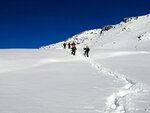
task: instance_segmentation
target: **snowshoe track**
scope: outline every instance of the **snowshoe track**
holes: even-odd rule
[[[105,103],[106,105],[104,111],[104,113],[129,113],[129,111],[131,112],[128,106],[131,101],[132,96],[139,93],[143,91],[143,87],[142,84],[138,83],[137,82],[130,79],[126,76],[126,75],[111,71],[110,69],[104,67],[100,64],[95,63],[95,62],[91,60],[93,59],[87,58],[85,58],[82,54],[78,52],[77,55],[82,60],[89,63],[93,67],[100,73],[104,73],[103,74],[111,76],[120,81],[125,83],[125,87],[124,85],[119,91],[112,94],[108,97],[106,103]]]

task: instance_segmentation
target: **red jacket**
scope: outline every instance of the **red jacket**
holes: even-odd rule
[[[73,48],[74,47],[75,47],[76,44],[74,42],[71,44]]]

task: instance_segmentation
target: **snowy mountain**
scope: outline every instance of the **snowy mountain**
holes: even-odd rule
[[[77,44],[78,49],[79,48],[83,48],[85,45],[89,45],[92,48],[110,49],[114,48],[113,49],[121,48],[124,49],[136,49],[141,50],[145,49],[150,48],[150,15],[144,15],[146,16],[132,17],[128,18],[124,18],[119,24],[115,25],[110,25],[106,26],[101,29],[96,29],[83,32],[72,37],[62,42],[46,46],[40,48],[62,48],[62,46],[64,42],[68,43],[70,42],[71,44],[74,40]]]
[[[137,17],[125,18],[120,24],[105,26],[105,28],[86,31],[76,35],[62,42],[56,44],[45,46],[40,49],[0,49],[0,113],[150,113],[150,62],[150,15]],[[73,42],[74,40],[77,44],[77,51],[75,56],[71,55],[69,49],[61,49],[64,42]],[[88,58],[83,55],[83,48],[85,45],[89,45],[91,49]]]

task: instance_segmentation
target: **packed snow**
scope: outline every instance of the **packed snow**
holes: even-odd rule
[[[101,29],[96,29],[83,32],[72,37],[62,42],[55,44],[41,47],[40,49],[0,49],[0,113],[150,113],[150,69],[149,71],[150,63],[150,15],[145,15],[145,16],[126,18],[119,24],[106,26]],[[74,41],[77,45],[77,51],[75,56],[71,55],[71,49],[63,49],[63,43],[71,43]],[[87,44],[90,48],[90,57],[83,57],[84,50],[83,49]]]

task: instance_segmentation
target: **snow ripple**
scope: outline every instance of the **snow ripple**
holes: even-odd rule
[[[117,80],[122,81],[125,83],[125,87],[124,85],[119,91],[112,94],[108,97],[106,103],[104,104],[106,104],[105,108],[104,113],[125,113],[129,112],[129,107],[128,107],[131,100],[132,96],[143,91],[142,84],[140,84],[128,78],[126,75],[114,72],[107,68],[106,68],[100,64],[95,63],[95,62],[91,60],[93,59],[83,57],[83,55],[82,54],[78,52],[77,56],[81,58],[84,61],[90,63],[92,67],[94,67],[97,71],[106,75],[109,75],[115,77]]]

